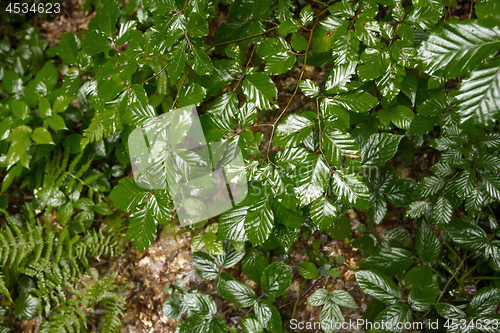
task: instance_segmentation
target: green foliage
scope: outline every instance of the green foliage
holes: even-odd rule
[[[84,1],[85,10],[97,12],[86,31],[63,34],[54,48],[32,28],[5,37],[0,43],[0,173],[2,181],[0,206],[6,217],[0,232],[1,269],[0,288],[7,313],[21,320],[39,315],[42,332],[85,330],[87,323],[83,308],[105,307],[101,331],[118,331],[123,305],[112,278],[95,275],[90,259],[119,254],[127,238],[142,252],[155,241],[160,224],[169,233],[191,232],[192,264],[201,278],[213,282],[218,295],[247,310],[240,323],[244,332],[281,332],[283,319],[274,302],[286,296],[293,279],[291,265],[276,258],[292,249],[300,236],[323,235],[349,243],[367,257],[354,273],[360,289],[373,299],[366,314],[375,322],[407,323],[431,318],[464,319],[492,318],[493,305],[498,303],[498,273],[500,269],[500,235],[497,218],[500,199],[499,115],[500,83],[498,0],[478,1],[459,21],[457,4],[431,0],[399,1],[375,0],[326,2],[316,1],[119,1]],[[207,144],[222,143],[241,149],[246,167],[230,172],[233,177],[247,176],[249,192],[247,198],[219,216],[178,230],[170,186],[155,190],[142,187],[127,175],[140,161],[129,162],[129,136],[134,130],[156,124],[158,114],[171,126],[168,135],[181,140],[190,120],[173,118],[172,108],[196,105]],[[164,302],[163,313],[173,319],[181,319],[176,332],[227,332],[229,328],[211,296],[188,290],[177,282],[175,293]],[[309,297],[308,304],[322,307],[320,323],[342,323],[341,307],[356,309],[357,305],[346,291],[318,289]],[[303,279],[339,278],[342,260],[327,259],[317,242],[307,248],[308,259],[294,264]],[[190,170],[203,161],[180,146],[167,146],[161,154],[175,156],[174,168]],[[230,267],[239,267],[259,288],[253,288],[229,275]],[[183,199],[183,209],[194,216],[207,209],[194,200]],[[358,213],[363,223],[353,232],[347,211]],[[464,290],[473,285],[479,290],[471,300]],[[88,286],[78,280],[90,273],[94,284]],[[20,214],[17,200],[27,201]],[[390,219],[402,224],[395,229]],[[9,25],[19,19],[5,18]]]

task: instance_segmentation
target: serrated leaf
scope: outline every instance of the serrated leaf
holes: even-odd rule
[[[250,318],[241,318],[243,333],[264,333],[264,330],[260,323],[256,319]]]
[[[178,99],[178,103],[180,107],[186,107],[184,106],[194,105],[198,106],[205,99],[206,93],[206,88],[196,83],[191,82],[184,85],[181,89],[179,93]]]
[[[343,158],[347,160],[352,160],[354,159],[359,160],[359,147],[357,143],[353,137],[348,133],[335,129],[326,129],[322,134],[322,145],[323,151],[329,163],[338,169],[342,168],[342,162]]]
[[[483,175],[482,176],[481,181],[484,185],[486,192],[493,198],[498,201],[500,201],[500,177],[499,177],[492,175],[485,174]]]
[[[420,228],[417,232],[415,240],[416,249],[417,253],[421,260],[429,262],[435,261],[438,257],[440,253],[441,249],[441,244],[438,238],[432,230],[423,222]]]
[[[480,250],[485,248],[487,243],[487,237],[486,233],[482,228],[475,224],[471,222],[464,220],[453,220],[447,227],[448,234],[455,243],[462,248],[466,250]]]
[[[434,221],[439,225],[445,225],[450,221],[453,214],[453,209],[450,203],[447,198],[443,196],[444,197],[439,197],[436,202],[433,206],[433,211],[432,209],[433,217]]]
[[[359,175],[353,174],[343,175],[338,169],[337,172],[333,173],[331,177],[331,184],[333,193],[337,196],[340,201],[347,205],[355,205],[361,207],[368,207],[369,203],[369,191],[367,185],[363,181]]]
[[[324,196],[320,196],[312,202],[311,206],[310,211],[311,218],[315,225],[322,231],[326,229],[332,225],[337,216],[337,209],[335,205],[329,198]]]
[[[255,314],[257,319],[263,328],[268,330],[274,333],[281,333],[281,317],[278,311],[272,304],[264,300],[260,300],[255,303],[254,308]]]
[[[365,270],[363,271],[359,271],[355,273],[356,279],[358,284],[363,292],[364,292],[371,297],[382,302],[386,304],[393,304],[399,301],[401,295],[400,291],[394,282],[388,278],[385,274],[378,272],[370,270]]]
[[[460,122],[464,122],[470,119],[474,119],[474,123],[486,126],[493,122],[497,119],[500,112],[500,59],[494,59],[487,62],[482,66],[472,71],[470,75],[467,79],[463,80],[460,86],[458,95],[456,96],[457,106],[457,112],[461,117]]]
[[[247,253],[243,259],[242,264],[242,270],[249,278],[257,283],[261,283],[261,277],[264,270],[268,265],[268,258],[264,252],[264,251],[259,249],[251,248]]]
[[[297,168],[297,177],[301,177],[298,180],[298,186],[294,189],[300,201],[302,206],[308,205],[316,199],[325,193],[326,188],[330,171],[328,167],[325,163],[322,156],[317,155],[315,156],[309,156],[305,162],[300,168],[300,172]]]
[[[458,320],[466,318],[466,314],[461,310],[455,306],[448,303],[436,303],[435,307],[438,313],[443,317],[447,319],[454,319]]]
[[[346,86],[350,81],[351,77],[356,71],[356,62],[350,62],[345,64],[341,64],[337,67],[333,67],[329,74],[329,75],[325,83],[325,89],[327,93],[331,94],[335,94],[341,92],[346,92],[349,90]]]
[[[285,293],[289,287],[291,283],[292,279],[292,271],[289,266],[282,262],[275,262],[267,267],[264,271],[261,278],[261,283],[263,292],[267,295],[277,297]]]
[[[383,321],[385,324],[385,329],[379,331],[381,332],[394,333],[401,333],[405,331],[405,325],[409,324],[412,316],[411,311],[406,304],[398,303],[384,310],[376,316],[374,323],[381,325]]]
[[[169,297],[168,297],[163,304],[163,306],[162,311],[164,315],[173,320],[180,319],[182,315],[186,312],[188,308],[186,304],[183,302],[183,298],[181,296],[177,295],[173,295]]]
[[[128,178],[124,178],[114,187],[109,196],[109,197],[118,208],[126,212],[132,211],[138,204],[144,201],[147,197],[151,195],[150,190],[145,189],[138,186],[132,179]]]
[[[445,185],[445,180],[442,178],[434,176],[430,176],[424,178],[420,180],[417,186],[417,192],[418,192],[420,196],[425,198],[430,197],[438,193]]]
[[[422,43],[419,49],[419,55],[424,64],[425,73],[432,75],[442,69],[444,74],[445,78],[452,78],[461,76],[469,72],[500,48],[500,28],[496,27],[490,28],[484,27],[473,21],[464,21],[458,22],[444,23],[429,36],[427,40]]]
[[[486,287],[486,288],[479,289],[470,302],[467,312],[470,317],[475,318],[483,317],[483,316],[491,314],[498,306],[500,302],[500,289],[492,287]]]
[[[206,54],[204,49],[193,49],[193,57],[194,55],[193,64],[193,69],[197,75],[210,75],[212,72],[212,63],[209,56]]]
[[[244,206],[242,207],[236,207],[222,214],[219,218],[218,236],[217,240],[226,240],[242,242],[248,240],[248,238],[244,226],[244,224],[247,213],[249,206]]]
[[[273,143],[278,144],[284,146],[295,146],[299,145],[309,136],[313,129],[316,124],[310,118],[305,115],[297,114],[290,114],[284,121],[278,125]]]
[[[400,142],[402,138],[402,135],[398,135],[387,133],[377,133],[371,135],[365,144],[361,146],[361,160],[363,165],[377,166],[381,165],[393,157],[397,150]]]
[[[338,289],[331,291],[331,295],[330,297],[332,301],[333,302],[338,305],[342,307],[351,309],[355,309],[359,308],[354,299],[347,291],[339,289]]]
[[[238,281],[233,280],[231,281],[222,281],[219,287],[218,292],[220,296],[234,302],[237,306],[242,307],[250,307],[256,302],[257,298],[256,294],[250,287],[243,283]]]
[[[246,75],[246,80],[244,80],[242,86],[244,94],[248,101],[254,103],[257,108],[263,110],[271,109],[271,104],[274,104],[274,100],[277,96],[277,91],[276,87],[269,77],[266,74],[259,72],[255,73]]]
[[[310,98],[314,98],[318,96],[320,91],[319,90],[319,86],[313,81],[309,79],[305,79],[307,80],[303,80],[299,81],[299,86],[301,90],[304,95]]]
[[[268,198],[264,198],[252,206],[249,210],[245,219],[244,226],[249,240],[253,245],[257,245],[261,244],[268,239],[272,232],[273,227],[274,223],[274,215],[269,202]]]
[[[361,267],[369,269],[374,269],[386,274],[390,276],[398,274],[410,267],[413,262],[412,256],[410,252],[404,249],[396,248],[391,248],[389,249],[380,251],[377,255],[373,255],[368,257],[365,261],[360,264]]]
[[[333,333],[338,330],[334,327],[339,327],[343,323],[344,319],[341,311],[338,305],[333,303],[329,302],[324,305],[319,318],[320,323],[325,333]]]
[[[368,93],[361,90],[358,90],[339,94],[331,99],[330,103],[344,108],[350,111],[355,112],[367,112],[379,104],[379,100]]]
[[[399,128],[409,130],[413,119],[415,115],[411,109],[403,105],[398,105],[396,106],[391,108],[389,111],[390,118],[393,123]]]
[[[313,21],[314,15],[310,5],[309,5],[301,9],[300,15],[301,23],[305,28],[309,23],[310,23]]]
[[[196,270],[200,276],[202,278],[208,281],[214,280],[220,274],[220,270],[219,266],[216,262],[216,259],[211,255],[205,252],[198,251],[192,254],[192,259],[193,265]]]
[[[326,289],[320,288],[310,295],[307,301],[307,304],[314,306],[319,306],[323,305],[329,301],[330,294]]]
[[[378,192],[374,192],[370,193],[370,208],[368,212],[368,215],[371,220],[376,224],[380,224],[385,216],[387,212],[387,203],[386,199],[382,193]]]

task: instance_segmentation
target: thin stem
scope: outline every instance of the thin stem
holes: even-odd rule
[[[244,77],[246,72],[247,71],[253,57],[254,52],[256,47],[256,44],[254,43],[250,57],[246,65],[245,70],[243,74],[239,79],[236,85],[233,90],[233,92],[235,91]]]
[[[207,51],[215,47],[223,45],[230,44],[236,42],[245,40],[256,37],[262,35],[263,35],[271,31],[276,29],[279,26],[275,26],[263,32],[249,36],[229,41],[218,43],[208,47],[205,51]]]
[[[294,319],[294,317],[298,304],[299,300],[301,299],[303,288],[304,288],[307,281],[305,278],[304,281],[301,287],[296,301],[294,307],[292,314],[291,319]]]

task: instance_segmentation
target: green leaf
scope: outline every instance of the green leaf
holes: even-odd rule
[[[370,194],[370,208],[368,212],[368,215],[371,220],[376,224],[380,224],[382,220],[385,216],[387,212],[387,202],[385,197],[382,193],[378,192],[373,192],[371,193]]]
[[[157,201],[156,196],[152,196],[147,202],[138,205],[129,218],[129,227],[127,231],[127,235],[132,240],[138,251],[142,252],[155,240],[157,232],[157,227],[158,221],[166,219],[169,214],[169,210]]]
[[[445,180],[442,178],[433,176],[429,176],[424,178],[420,180],[417,186],[417,191],[421,197],[425,198],[430,197],[438,193],[445,185]]]
[[[500,177],[499,177],[492,175],[484,174],[481,179],[486,191],[490,196],[498,201],[500,201]]]
[[[300,275],[306,279],[315,279],[318,275],[318,271],[317,267],[312,263],[310,262],[305,262],[301,263],[297,263],[296,266],[298,271]]]
[[[375,166],[379,166],[386,162],[393,157],[396,152],[400,142],[403,136],[387,133],[377,133],[371,135],[367,142],[361,146],[361,156],[362,164],[366,165]]]
[[[262,199],[252,206],[249,210],[246,217],[244,224],[245,229],[249,240],[253,245],[257,245],[261,244],[266,241],[269,237],[271,235],[274,223],[274,215],[269,202],[268,197]]]
[[[251,248],[247,253],[243,259],[242,264],[242,269],[245,274],[249,278],[257,283],[261,283],[261,277],[264,270],[268,265],[268,257],[261,249]]]
[[[200,116],[200,121],[205,137],[206,142],[216,142],[233,131],[235,124],[234,118],[225,112],[226,113],[220,114],[206,113]]]
[[[359,175],[355,174],[351,174],[345,175],[339,170],[331,175],[331,184],[333,193],[337,196],[340,201],[347,205],[354,205],[358,207],[363,207],[368,208],[369,204],[369,191],[367,186]]]
[[[482,2],[478,3],[475,7],[475,13],[477,17],[478,21],[482,26],[493,27],[497,26],[500,19],[500,2],[492,0],[494,1]]]
[[[325,304],[329,301],[330,294],[326,289],[320,288],[310,295],[307,301],[308,306],[309,305],[316,306],[321,306]]]
[[[185,52],[184,47],[180,46],[172,49],[169,54],[169,58],[174,60],[169,63],[168,76],[170,82],[175,83],[180,77],[184,69],[187,57]]]
[[[379,100],[368,93],[361,90],[357,90],[346,93],[342,93],[337,95],[329,101],[333,104],[342,107],[350,111],[355,112],[366,112],[370,110],[379,104]]]
[[[441,249],[441,244],[438,238],[434,232],[427,226],[425,222],[423,222],[420,228],[417,232],[415,240],[415,244],[417,253],[421,260],[429,262],[434,262],[438,257],[440,253]]]
[[[442,68],[445,78],[452,78],[461,76],[469,72],[500,48],[500,28],[496,27],[490,28],[484,27],[473,21],[463,21],[459,22],[444,23],[429,36],[427,40],[422,43],[419,49],[419,55],[424,65],[424,69],[427,74],[434,75]]]
[[[439,225],[445,225],[450,221],[453,214],[453,209],[450,203],[446,197],[440,197],[436,202],[433,207],[433,218],[435,222]]]
[[[219,218],[219,223],[217,239],[220,240],[227,240],[241,242],[248,240],[248,238],[244,226],[244,224],[247,213],[249,207],[245,206],[243,207],[236,207],[222,214]]]
[[[319,319],[321,326],[326,333],[332,333],[338,330],[334,328],[338,326],[343,323],[344,319],[341,311],[338,305],[333,303],[329,302],[324,305],[320,315]]]
[[[181,89],[178,98],[178,103],[180,107],[186,107],[184,106],[194,105],[198,106],[205,99],[206,91],[207,89],[196,83],[191,82],[184,85]]]
[[[385,324],[385,329],[379,330],[379,332],[401,333],[405,331],[405,326],[411,322],[411,311],[408,306],[402,303],[397,304],[393,305],[383,311],[376,316],[374,323],[378,323],[380,326],[383,321]]]
[[[329,163],[338,169],[342,169],[342,158],[354,160],[353,159],[359,160],[359,147],[357,143],[353,137],[348,133],[343,132],[339,130],[333,129],[326,129],[322,134],[322,145],[323,151]]]
[[[471,222],[464,220],[452,220],[447,227],[448,234],[454,242],[462,248],[466,250],[480,250],[485,248],[487,243],[487,236],[485,231],[477,225]]]
[[[246,80],[244,80],[242,86],[244,94],[248,101],[254,103],[257,108],[262,110],[271,109],[271,103],[274,104],[274,100],[277,96],[277,91],[276,87],[269,77],[263,73],[258,72],[256,73],[246,75]]]
[[[201,48],[202,49],[193,49],[193,57],[194,55],[193,64],[193,69],[197,75],[210,75],[212,72],[212,63],[209,56],[205,53],[205,50]]]
[[[311,219],[321,232],[326,229],[332,225],[337,216],[337,209],[335,205],[329,198],[324,196],[320,196],[312,202],[310,210]]]
[[[260,300],[255,303],[254,308],[255,314],[261,326],[266,329],[273,333],[282,333],[281,325],[282,325],[281,321],[281,317],[278,311],[272,304],[264,300]]]
[[[218,277],[220,273],[220,269],[218,264],[213,256],[209,254],[204,252],[199,251],[192,254],[192,259],[193,265],[200,277],[208,281],[213,280]]]
[[[293,66],[296,61],[296,58],[294,54],[289,51],[289,46],[284,39],[280,37],[274,38],[268,38],[258,44],[256,48],[256,52],[262,59],[266,61],[264,72],[271,74],[281,74],[286,72],[290,70]]]
[[[404,21],[413,27],[413,28],[418,29],[426,30],[431,28],[435,26],[441,18],[443,14],[443,3],[438,0],[434,0],[430,1],[426,1],[426,5],[422,7],[415,7],[409,14]]]
[[[54,144],[52,137],[49,131],[46,129],[42,127],[38,127],[32,132],[31,137],[36,143],[41,144]]]
[[[54,115],[45,120],[48,126],[55,130],[62,130],[67,129],[64,119],[60,116],[56,114],[57,115]]]
[[[305,38],[305,37],[299,34],[293,34],[291,40],[291,45],[293,48],[294,49],[299,52],[307,50],[308,42]]]
[[[222,281],[219,287],[218,292],[220,296],[229,300],[235,303],[239,307],[243,307],[243,308],[252,306],[256,302],[257,298],[256,294],[250,287],[245,284],[241,282],[232,280],[233,281]]]
[[[66,32],[61,35],[58,46],[58,55],[67,65],[74,66],[78,65],[78,60],[77,56],[78,52],[75,36],[72,32]]]
[[[213,299],[208,295],[204,294],[192,293],[184,293],[184,299],[189,309],[189,317],[193,316],[198,317],[201,319],[210,319],[216,314],[217,310],[217,306]]]
[[[350,62],[345,64],[341,64],[337,67],[333,67],[329,74],[329,75],[325,83],[325,89],[328,94],[334,94],[342,92],[346,92],[349,90],[346,86],[350,81],[351,77],[356,71],[356,62]]]
[[[433,304],[438,296],[439,292],[439,285],[437,279],[437,275],[433,275],[432,269],[428,266],[417,266],[408,273],[405,278],[405,288],[411,287],[411,288],[408,300],[413,310],[421,312],[426,311],[430,308],[431,304]]]
[[[278,125],[273,143],[278,145],[285,146],[296,146],[301,144],[310,134],[315,126],[315,122],[311,120],[307,113],[304,115],[300,114],[290,114],[284,121]]]
[[[13,309],[14,316],[18,319],[23,319],[27,320],[33,318],[38,315],[39,305],[39,299],[27,292],[24,292],[19,295],[15,302],[14,311]]]
[[[401,292],[393,281],[388,278],[385,274],[379,272],[368,270],[360,271],[355,273],[356,279],[361,290],[374,299],[378,300],[386,304],[393,304],[399,301],[401,296]]]
[[[299,81],[299,86],[301,90],[304,95],[310,98],[314,98],[318,96],[320,91],[319,87],[314,81],[307,79]]]
[[[241,320],[242,324],[242,328],[244,333],[264,333],[264,330],[260,323],[256,319],[250,318],[242,318]]]
[[[463,80],[460,86],[458,95],[456,96],[457,106],[457,113],[461,116],[460,120],[462,123],[470,119],[474,119],[474,123],[486,126],[497,120],[500,110],[500,59],[496,58],[472,71],[470,75],[467,79]]]
[[[137,205],[144,201],[147,197],[151,195],[151,192],[138,186],[132,179],[128,178],[123,178],[113,189],[110,194],[109,197],[118,208],[126,212],[132,211]]]
[[[187,23],[187,32],[190,37],[197,38],[203,37],[208,35],[209,31],[209,28],[207,20],[201,15],[198,13],[192,13],[187,17],[189,17]]]
[[[116,30],[116,25],[118,17],[119,11],[118,3],[113,0],[106,0],[102,8],[97,8],[97,18],[99,25],[99,29],[103,32],[109,37],[113,37],[113,35]]]
[[[4,295],[6,297],[12,302],[13,302],[11,296],[7,287],[5,283],[4,277],[0,272],[0,293]]]
[[[82,50],[89,55],[93,56],[107,50],[111,49],[107,39],[100,33],[91,29],[85,36],[82,41]]]
[[[302,8],[300,14],[300,16],[301,24],[305,27],[313,21],[314,15],[310,5],[307,6]]]
[[[164,315],[171,319],[176,320],[181,318],[183,314],[187,311],[188,308],[182,297],[178,295],[173,295],[169,297],[168,297],[163,304],[163,306],[162,311]]]
[[[497,288],[489,287],[479,289],[470,302],[467,312],[470,317],[475,318],[479,318],[490,314],[497,308],[500,301],[500,290]]]
[[[347,291],[339,289],[338,289],[331,291],[331,300],[336,304],[342,307],[351,309],[355,309],[359,308],[354,299]]]
[[[388,249],[384,249],[376,255],[369,256],[365,261],[359,265],[364,268],[377,270],[388,275],[389,276],[398,274],[402,272],[412,265],[413,261],[412,256],[410,252],[404,249],[396,248],[392,248]]]
[[[277,297],[285,293],[289,287],[291,283],[292,279],[292,271],[289,266],[282,262],[276,262],[268,266],[267,266],[262,275],[261,280],[262,290],[266,295],[271,296]]]
[[[434,305],[439,315],[447,319],[453,319],[458,320],[466,318],[466,313],[461,310],[455,306],[448,303],[438,303]]]
[[[391,108],[389,111],[391,121],[399,128],[409,130],[413,119],[415,115],[411,109],[403,105],[398,105],[396,106]]]
[[[324,194],[327,186],[330,171],[328,167],[325,163],[322,156],[318,155],[316,156],[309,156],[305,162],[300,168],[300,173],[298,169],[296,172],[298,173],[297,177],[301,177],[298,180],[298,185],[295,190],[297,194],[302,206],[308,205],[316,199]]]

